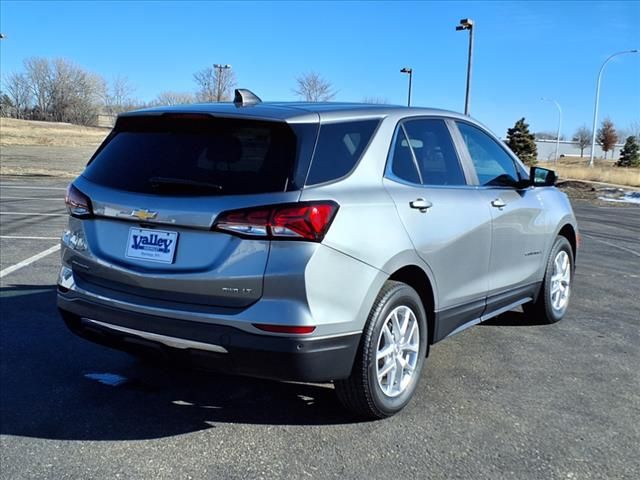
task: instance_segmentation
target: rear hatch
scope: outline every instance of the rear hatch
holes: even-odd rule
[[[260,298],[270,243],[268,239],[250,238],[212,230],[216,216],[225,211],[298,201],[317,132],[317,124],[290,125],[286,123],[241,119],[217,118],[204,114],[166,114],[121,117],[112,133],[92,158],[84,172],[74,183],[75,187],[89,198],[94,214],[83,222],[87,246],[95,260],[88,256],[72,265],[79,281],[140,296],[187,303],[228,307],[245,307]]]

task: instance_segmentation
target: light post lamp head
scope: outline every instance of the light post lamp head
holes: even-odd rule
[[[456,26],[456,31],[467,30],[471,30],[473,27],[474,23],[472,19],[461,19],[458,26]]]
[[[403,68],[399,71],[402,73],[412,74],[412,68],[406,67]]]

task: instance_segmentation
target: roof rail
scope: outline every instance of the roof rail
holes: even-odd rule
[[[263,102],[260,98],[251,91],[247,89],[235,89],[234,100],[234,104],[237,106],[246,106],[253,105]]]

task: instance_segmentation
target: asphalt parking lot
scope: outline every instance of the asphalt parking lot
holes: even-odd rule
[[[407,409],[389,420],[356,423],[342,412],[331,386],[283,383],[158,368],[76,338],[66,330],[55,309],[55,284],[59,255],[55,248],[66,221],[63,198],[66,181],[43,177],[0,177],[0,300],[0,477],[8,479],[35,478],[362,478],[567,479],[640,478],[640,288],[640,207],[610,207],[579,203],[574,204],[583,235],[572,304],[565,320],[549,327],[524,322],[519,312],[512,312],[439,343],[432,350],[414,400]]]

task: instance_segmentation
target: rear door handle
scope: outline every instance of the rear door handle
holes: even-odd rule
[[[498,208],[502,208],[506,206],[507,204],[500,198],[495,198],[491,203],[492,206]]]
[[[426,212],[431,206],[432,208],[432,203],[429,201],[422,198],[419,198],[415,200],[410,202],[409,203],[410,207],[415,209],[419,209],[422,212]]]

